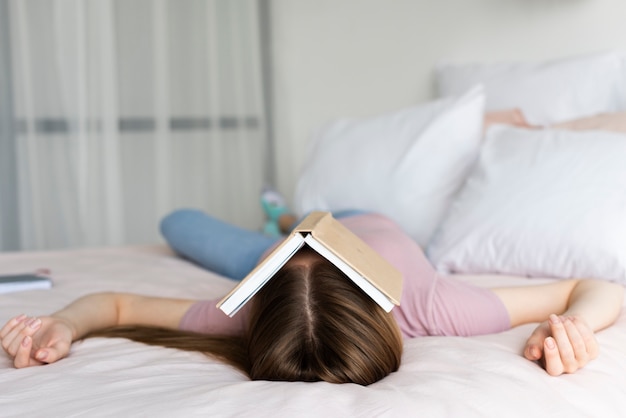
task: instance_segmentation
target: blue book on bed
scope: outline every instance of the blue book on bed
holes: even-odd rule
[[[0,276],[0,294],[27,290],[40,289],[48,289],[52,287],[52,282],[50,278],[44,275],[32,274],[13,274],[9,275],[4,275]]]

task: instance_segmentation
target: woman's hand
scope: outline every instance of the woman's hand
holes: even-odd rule
[[[524,351],[524,355],[527,359],[539,362],[546,370],[549,375],[556,376],[566,373],[574,373],[598,356],[599,348],[593,330],[582,318],[574,316],[559,316],[552,314],[549,319],[538,326],[528,339]]]
[[[74,331],[70,323],[64,319],[53,317],[44,317],[38,318],[21,315],[8,321],[0,331],[0,342],[2,347],[13,359],[14,367],[20,368],[52,363],[68,355],[73,338]]]

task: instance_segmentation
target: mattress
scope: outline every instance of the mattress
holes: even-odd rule
[[[597,334],[601,349],[600,357],[575,374],[552,377],[536,364],[525,360],[520,354],[525,341],[534,328],[531,323],[499,334],[474,337],[424,337],[405,341],[405,350],[399,371],[368,387],[351,384],[251,381],[234,369],[201,354],[145,345],[122,339],[95,338],[75,343],[68,358],[50,365],[15,370],[6,354],[0,352],[0,417],[43,416],[165,416],[328,416],[389,417],[412,416],[441,417],[622,417],[626,412],[626,316],[623,312],[615,325]],[[105,248],[42,252],[0,253],[0,274],[29,272],[43,268],[51,270],[54,283],[52,289],[26,291],[0,295],[0,323],[18,314],[43,315],[53,312],[81,295],[101,291],[115,291],[184,298],[208,298],[220,296],[232,288],[234,282],[202,269],[176,256],[165,246]],[[524,285],[539,280],[497,276],[457,276],[457,280],[467,280],[482,286]]]

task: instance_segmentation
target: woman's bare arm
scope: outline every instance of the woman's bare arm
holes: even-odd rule
[[[527,340],[523,355],[530,360],[536,360],[542,363],[548,373],[552,375],[575,372],[598,355],[598,347],[594,332],[611,325],[616,319],[621,311],[624,295],[624,286],[606,281],[580,279],[582,280],[564,280],[545,285],[493,289],[502,301],[509,312],[512,327],[526,323],[541,322]]]
[[[120,325],[135,325],[156,326],[168,328],[177,328],[180,321],[187,310],[195,302],[192,300],[176,299],[144,296],[132,294],[114,293],[99,293],[85,296],[75,301],[51,316],[67,320],[73,327],[73,336],[74,340],[81,338],[90,332],[108,327]]]
[[[621,310],[624,293],[623,285],[601,280],[575,279],[573,280],[564,280],[542,285],[499,288],[493,289],[505,305],[509,313],[512,327],[522,324],[547,320],[550,314],[556,314],[566,316],[583,316],[594,331],[600,330],[613,323]]]
[[[117,325],[137,325],[176,328],[185,313],[195,301],[189,300],[163,298],[117,293],[100,293],[83,296],[66,307],[48,317],[32,318],[21,315],[10,320],[0,330],[0,342],[4,350],[13,357],[15,367],[25,367],[53,362],[67,356],[72,342],[81,338],[91,332]]]

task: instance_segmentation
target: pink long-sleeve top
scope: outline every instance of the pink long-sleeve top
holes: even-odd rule
[[[399,270],[403,275],[403,291],[400,305],[391,310],[405,338],[432,335],[443,335],[466,336],[496,333],[510,328],[510,320],[507,310],[499,298],[491,290],[478,287],[437,273],[426,258],[421,248],[393,222],[384,216],[376,214],[363,214],[339,219],[347,227]],[[180,322],[179,329],[204,333],[233,335],[243,333],[247,321],[247,311],[245,307],[231,319],[216,307],[217,299],[198,302],[192,305]]]

